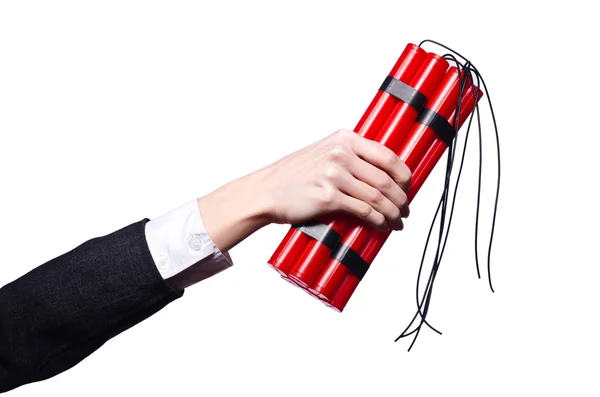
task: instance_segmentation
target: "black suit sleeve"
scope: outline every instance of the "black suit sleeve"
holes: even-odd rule
[[[183,291],[175,291],[163,280],[152,259],[145,237],[144,228],[147,218],[108,235],[87,241],[73,250],[47,262],[0,289],[0,392],[8,391],[24,384],[47,379],[74,366],[101,346],[108,340],[154,314],[171,302],[183,295]]]

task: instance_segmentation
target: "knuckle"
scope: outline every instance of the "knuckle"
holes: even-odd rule
[[[398,157],[395,153],[390,150],[387,150],[385,155],[384,156],[383,161],[390,166],[395,166],[398,161]]]
[[[347,148],[341,144],[336,144],[331,147],[331,148],[328,153],[328,159],[338,164],[344,164],[347,159],[349,154]]]
[[[372,203],[379,203],[384,200],[384,195],[382,194],[380,190],[374,189],[373,189],[371,193],[371,197],[370,198]]]
[[[338,182],[341,176],[341,172],[339,168],[334,165],[330,165],[324,168],[324,175],[325,179],[331,182]]]
[[[358,215],[362,218],[368,218],[371,214],[373,212],[373,208],[368,204],[367,203],[363,203],[358,209]]]
[[[335,203],[336,199],[337,190],[332,186],[328,185],[325,185],[322,191],[322,193],[320,199],[321,205],[325,207],[325,208],[329,208]]]
[[[387,191],[393,187],[394,182],[391,178],[386,175],[385,175],[378,181],[377,186],[380,190]]]
[[[338,130],[332,134],[333,138],[337,140],[345,140],[350,138],[354,136],[355,134],[351,131],[347,129],[340,129]]]

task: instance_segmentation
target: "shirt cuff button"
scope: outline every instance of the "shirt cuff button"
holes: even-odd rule
[[[163,257],[158,261],[157,265],[160,271],[164,271],[168,269],[170,264],[169,258],[167,257]]]
[[[195,251],[199,251],[202,247],[203,243],[200,237],[196,235],[192,235],[189,240],[188,244],[191,249]]]

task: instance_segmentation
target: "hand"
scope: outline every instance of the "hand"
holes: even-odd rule
[[[407,193],[411,178],[411,171],[397,156],[394,152],[377,142],[366,139],[351,131],[340,130],[323,139],[285,157],[262,170],[263,176],[261,185],[270,203],[269,217],[271,222],[294,224],[337,211],[345,212],[367,223],[379,230],[401,230],[403,226],[402,218],[409,215]]]
[[[323,139],[287,156],[272,164],[250,174],[230,182],[211,193],[198,199],[198,205],[205,226],[215,245],[222,251],[227,251],[257,230],[270,223],[282,223],[295,224],[337,211],[347,213],[380,230],[401,230],[403,226],[402,218],[409,215],[406,193],[410,185],[411,173],[407,166],[389,149],[379,143],[361,137],[352,131],[340,130]]]

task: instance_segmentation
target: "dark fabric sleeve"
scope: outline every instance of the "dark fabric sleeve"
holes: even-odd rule
[[[0,392],[8,391],[24,384],[47,379],[72,367],[91,354],[111,338],[144,320],[183,295],[183,291],[175,291],[163,280],[152,259],[145,237],[145,224],[149,219],[144,219],[108,235],[90,240],[70,251],[38,267],[16,280],[0,288]]]

